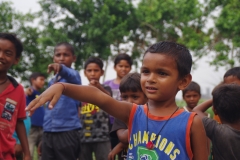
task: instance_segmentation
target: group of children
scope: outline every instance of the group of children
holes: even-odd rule
[[[54,52],[53,63],[48,65],[48,73],[54,72],[54,76],[48,84],[48,88],[40,96],[45,80],[45,75],[34,73],[30,78],[31,87],[23,91],[23,87],[7,74],[11,66],[18,63],[23,49],[22,44],[16,36],[8,33],[0,33],[0,93],[2,107],[0,107],[0,160],[15,159],[15,151],[22,152],[24,160],[33,159],[34,147],[39,147],[39,154],[43,160],[67,159],[92,160],[93,155],[98,160],[114,160],[117,154],[119,160],[178,159],[206,160],[210,154],[216,159],[240,159],[237,149],[240,144],[240,93],[240,67],[233,68],[226,72],[222,83],[217,86],[212,92],[213,98],[203,103],[198,104],[201,97],[200,86],[192,80],[191,74],[192,58],[189,51],[185,46],[172,42],[165,41],[154,44],[148,48],[144,54],[140,73],[131,73],[132,59],[128,54],[119,54],[114,61],[114,68],[117,75],[115,79],[100,84],[99,80],[104,73],[102,60],[96,57],[91,57],[84,63],[84,74],[90,82],[88,86],[81,85],[81,78],[78,72],[70,67],[76,59],[73,46],[68,43],[60,43],[55,46]],[[28,138],[24,126],[26,99],[28,106],[26,110],[31,116],[31,128]],[[182,108],[178,107],[175,100],[176,95],[181,89],[187,106]],[[210,118],[205,111],[212,106],[215,114],[221,120],[218,122]],[[21,149],[17,149],[13,135],[15,129],[20,142]]]

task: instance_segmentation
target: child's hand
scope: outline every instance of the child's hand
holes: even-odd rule
[[[41,140],[37,148],[37,152],[39,156],[41,156],[41,152],[42,142]]]
[[[115,160],[115,155],[118,153],[114,153],[113,149],[108,155],[108,160]]]
[[[23,160],[31,160],[31,159],[30,155],[26,156],[28,155],[24,155],[24,156]]]
[[[48,106],[51,110],[55,104],[56,104],[65,88],[63,83],[56,83],[46,90],[39,96],[32,101],[31,102],[26,108],[26,109],[24,110],[29,111],[29,116],[31,116],[37,108],[41,107],[44,104],[49,101],[50,101],[49,105]]]
[[[28,88],[25,90],[25,94],[28,96],[32,95],[33,91],[32,88],[28,87],[30,88]]]
[[[55,76],[57,74],[61,71],[61,64],[55,63],[51,63],[53,64],[49,64],[48,67],[47,73],[51,73],[53,71]]]
[[[14,150],[15,148],[15,155],[19,155],[24,153],[23,152],[22,149],[21,144],[16,144]]]
[[[103,88],[99,82],[100,81],[95,80],[91,80],[89,84],[89,86],[92,86],[97,88],[101,90]]]

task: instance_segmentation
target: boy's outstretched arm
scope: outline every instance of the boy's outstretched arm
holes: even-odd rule
[[[193,110],[193,112],[196,112],[201,119],[205,117],[206,117],[205,111],[210,107],[212,106],[212,99],[211,99],[209,100],[208,100],[196,106]]]
[[[42,93],[39,97],[35,99],[30,103],[26,109],[28,111],[30,111],[30,115],[32,115],[35,109],[36,109],[47,102],[50,101],[48,108],[53,108],[62,94],[77,100],[91,103],[96,105],[111,115],[121,120],[125,123],[126,123],[127,125],[132,106],[132,103],[125,102],[121,101],[118,101],[114,99],[100,90],[94,87],[90,86],[83,86],[65,83],[56,83]]]
[[[207,160],[208,158],[209,153],[208,140],[206,136],[205,130],[202,122],[198,115],[196,115],[193,120],[191,128],[190,141],[191,139],[191,147],[193,154],[193,160]]]
[[[24,154],[24,160],[31,160],[31,158],[29,148],[27,137],[25,126],[23,120],[18,120],[16,126],[16,132],[19,138],[21,146],[22,146],[22,150]]]

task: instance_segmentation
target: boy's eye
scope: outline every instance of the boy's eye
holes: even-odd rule
[[[8,56],[12,56],[13,53],[11,51],[7,51],[4,53]]]
[[[147,70],[141,70],[141,73],[149,73],[149,71]]]
[[[138,96],[133,96],[131,97],[135,100],[139,98]]]
[[[164,72],[160,71],[160,72],[157,73],[160,75],[168,75]]]
[[[123,100],[127,99],[127,96],[121,96],[122,101]]]

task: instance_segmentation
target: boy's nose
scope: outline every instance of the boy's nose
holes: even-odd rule
[[[60,58],[60,60],[64,60],[64,56],[60,56],[59,60]]]
[[[150,74],[148,77],[147,82],[155,82],[155,75],[154,74]]]

